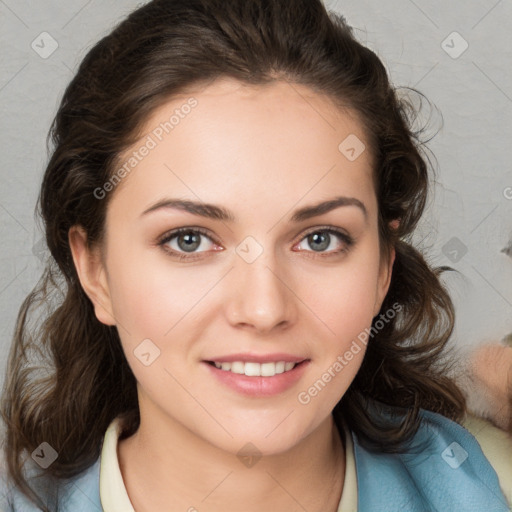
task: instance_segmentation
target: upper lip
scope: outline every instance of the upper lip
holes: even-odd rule
[[[239,353],[237,354],[232,354],[213,357],[206,361],[215,362],[234,362],[236,361],[260,363],[277,362],[281,361],[298,363],[308,359],[303,357],[285,353],[261,354]]]

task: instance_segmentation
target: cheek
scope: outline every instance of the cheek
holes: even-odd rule
[[[316,276],[313,287],[311,283],[303,282],[302,287],[306,304],[312,304],[311,309],[328,328],[326,332],[332,331],[332,338],[338,340],[345,340],[349,337],[357,336],[361,331],[370,326],[374,315],[374,309],[377,296],[379,258],[361,253],[352,257],[337,268],[329,272],[321,272]]]
[[[376,285],[378,273],[375,269],[378,263],[376,259],[372,267],[367,259],[365,266],[361,262],[338,269],[335,275],[318,279],[319,286],[310,291],[308,299],[316,305],[312,309],[319,312],[320,321],[318,325],[324,334],[318,338],[315,363],[312,367],[313,378],[308,381],[309,387],[302,390],[298,397],[299,404],[308,404],[314,402],[319,414],[328,414],[344,394],[360,369],[367,347],[373,316],[376,293]]]
[[[172,289],[166,281],[166,277],[161,275],[159,280],[149,267],[137,264],[132,256],[119,261],[111,272],[110,293],[113,311],[117,321],[124,326],[126,330],[135,336],[151,337],[157,334],[162,335],[163,324],[172,320],[172,312],[168,308],[164,297],[161,293],[163,289],[167,289],[167,297],[172,296]]]
[[[201,302],[207,295],[213,284],[219,280],[213,269],[199,266],[178,268],[175,263],[170,262],[156,250],[148,257],[147,251],[132,251],[126,255],[112,251],[110,264],[109,285],[112,307],[116,320],[120,325],[125,338],[131,344],[138,344],[143,339],[147,338],[157,340],[160,345],[171,337],[185,325],[190,325],[191,320],[200,308]]]

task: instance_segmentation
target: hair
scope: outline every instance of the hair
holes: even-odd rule
[[[134,11],[86,54],[75,76],[66,89],[49,134],[53,148],[41,185],[36,212],[44,222],[46,242],[50,252],[42,277],[20,307],[9,357],[0,413],[6,426],[5,450],[8,473],[17,487],[43,510],[48,510],[23,474],[23,452],[30,453],[44,440],[57,450],[58,458],[44,471],[53,478],[72,478],[93,464],[99,456],[105,431],[113,418],[122,417],[122,439],[137,431],[140,421],[135,378],[125,358],[116,328],[98,322],[91,302],[80,285],[67,238],[70,227],[78,224],[86,230],[88,247],[102,246],[106,211],[112,192],[100,201],[93,192],[112,177],[121,154],[139,139],[145,122],[154,110],[189,88],[226,77],[259,87],[280,80],[306,86],[356,114],[363,128],[374,163],[374,181],[379,210],[379,239],[384,255],[393,247],[396,252],[391,283],[380,313],[399,305],[401,310],[380,329],[374,328],[360,370],[332,413],[338,425],[342,417],[361,442],[386,452],[398,452],[420,427],[420,408],[436,412],[460,422],[466,406],[463,394],[449,375],[447,344],[454,326],[454,307],[439,277],[443,268],[433,269],[410,241],[429,198],[431,166],[418,130],[413,130],[414,106],[392,86],[383,64],[376,54],[358,42],[343,16],[327,11],[320,0],[154,0]],[[398,426],[370,411],[371,403],[394,407],[406,413]],[[37,364],[30,356],[38,354]],[[35,318],[38,308],[45,310]]]

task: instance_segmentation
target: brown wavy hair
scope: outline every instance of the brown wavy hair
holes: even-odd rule
[[[338,426],[342,417],[362,442],[384,451],[399,451],[418,429],[420,408],[431,410],[459,422],[465,411],[464,395],[448,375],[447,343],[454,325],[454,308],[438,276],[443,269],[432,269],[410,240],[424,210],[429,192],[432,168],[420,130],[412,130],[417,109],[390,81],[384,65],[375,53],[358,42],[343,16],[328,11],[319,0],[154,0],[133,12],[89,51],[65,92],[50,131],[52,151],[39,194],[37,213],[43,220],[49,254],[43,276],[21,305],[10,352],[1,408],[6,433],[4,445],[7,470],[15,486],[44,510],[48,510],[23,474],[22,455],[45,441],[57,450],[59,456],[45,472],[50,478],[71,478],[92,465],[99,457],[105,431],[115,416],[123,417],[123,438],[135,433],[140,423],[135,378],[124,355],[116,328],[99,322],[77,276],[67,239],[70,226],[81,225],[87,233],[89,246],[102,243],[106,210],[111,194],[99,201],[93,192],[112,177],[121,154],[140,137],[143,124],[157,107],[196,84],[208,84],[220,77],[230,77],[247,84],[260,85],[279,80],[304,85],[356,113],[364,129],[374,163],[374,177],[379,208],[379,236],[383,250],[395,247],[396,255],[390,288],[380,311],[385,312],[398,302],[402,310],[371,338],[359,373],[333,411]],[[401,425],[386,423],[380,414],[370,413],[370,403],[388,404],[406,412]],[[398,228],[389,224],[399,218]]]

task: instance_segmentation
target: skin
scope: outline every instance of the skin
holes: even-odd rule
[[[308,389],[350,346],[378,313],[389,286],[394,252],[381,259],[377,225],[377,202],[372,177],[372,160],[368,149],[351,162],[337,148],[352,133],[368,146],[362,127],[353,113],[336,109],[329,99],[305,87],[280,81],[267,86],[247,86],[225,78],[172,100],[158,108],[147,122],[143,137],[119,161],[141,146],[146,137],[192,95],[199,103],[118,185],[108,206],[104,246],[87,248],[83,229],[76,225],[68,233],[73,257],[83,287],[93,303],[99,322],[117,326],[126,357],[137,379],[141,424],[137,433],[117,445],[121,471],[130,498],[137,512],[156,510],[194,510],[214,512],[228,509],[250,511],[273,510],[336,510],[341,495],[345,464],[344,448],[331,413],[355,377],[364,356],[365,346],[307,405],[299,403],[297,394]],[[218,382],[201,361],[238,352],[268,353],[285,352],[311,359],[303,375],[292,388],[270,397],[246,397]],[[158,242],[160,236],[178,227],[201,227],[211,232],[211,239],[203,236],[194,261],[173,259]],[[218,204],[234,213],[237,222],[208,219],[175,209],[160,209],[146,215],[141,214],[164,197]],[[289,221],[294,210],[342,195],[359,199],[366,207],[367,217],[358,206],[343,206],[297,224]],[[344,231],[356,241],[350,246],[333,234],[324,250],[308,240],[309,230],[319,231],[327,225]],[[148,337],[160,349],[160,356],[147,367],[133,354],[137,346]],[[235,250],[250,235],[264,251],[250,264]],[[250,441],[263,457],[250,468],[241,463],[236,453]],[[176,237],[166,247],[181,251]]]

